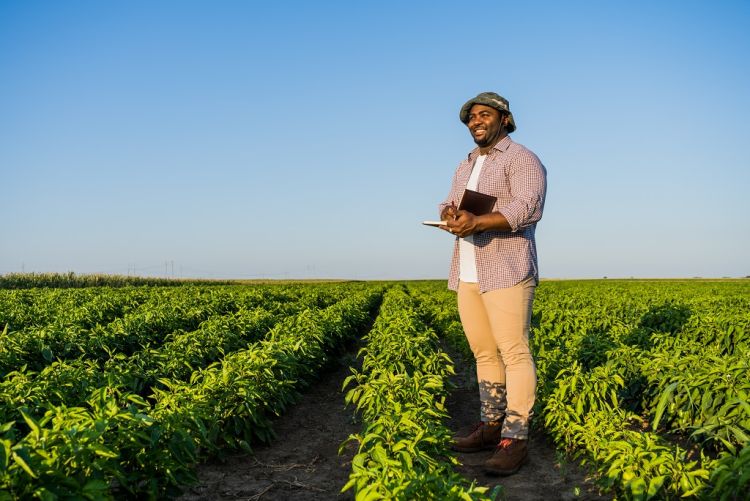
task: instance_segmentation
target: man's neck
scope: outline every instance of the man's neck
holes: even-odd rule
[[[506,137],[507,137],[507,133],[504,133],[494,141],[490,145],[482,147],[479,148],[479,154],[481,155],[485,155],[489,153],[493,149],[496,144]]]

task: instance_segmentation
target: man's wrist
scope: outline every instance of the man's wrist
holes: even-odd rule
[[[488,231],[512,231],[505,217],[500,212],[492,212],[494,213],[489,213],[479,216],[475,216],[475,231],[478,233]]]
[[[487,230],[487,220],[486,215],[475,216],[475,232],[479,233]]]

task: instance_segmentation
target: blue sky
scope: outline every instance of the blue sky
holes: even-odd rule
[[[445,278],[452,247],[452,236],[419,223],[436,217],[436,205],[446,196],[455,167],[474,145],[457,115],[461,104],[479,92],[493,90],[509,99],[518,127],[512,138],[535,151],[549,171],[545,214],[537,229],[541,275],[548,278],[750,276],[750,149],[750,3],[742,1],[581,2],[254,2],[248,1],[68,2],[0,1],[0,271],[165,274],[198,277],[275,278]]]

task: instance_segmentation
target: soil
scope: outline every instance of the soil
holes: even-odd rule
[[[355,363],[356,349],[341,357],[336,365],[303,395],[299,402],[275,422],[276,439],[272,444],[255,446],[252,455],[242,453],[211,461],[198,468],[199,483],[186,491],[179,499],[184,501],[203,500],[353,500],[353,490],[341,494],[340,489],[348,480],[356,444],[350,443],[338,454],[340,445],[352,434],[357,433],[361,427],[354,416],[352,407],[345,408],[341,389],[343,381],[351,373],[348,367]],[[491,489],[500,484],[504,488],[500,500],[590,500],[611,499],[599,495],[581,468],[563,458],[540,430],[533,430],[530,437],[528,461],[517,474],[506,477],[486,476],[482,470],[482,464],[493,451],[456,455],[462,464],[457,470],[465,477]],[[468,427],[477,419],[479,406],[478,395],[470,366],[459,366],[453,381],[456,387],[447,403],[451,418],[448,424],[453,430]]]
[[[478,485],[487,486],[491,490],[499,484],[504,490],[499,499],[510,501],[583,500],[589,501],[611,499],[610,497],[600,495],[585,470],[556,450],[555,446],[542,430],[532,427],[529,436],[529,453],[528,460],[516,474],[504,478],[485,474],[483,470],[483,463],[492,455],[493,451],[470,453],[455,453],[461,465],[457,470],[469,480],[474,480]],[[452,381],[455,386],[447,402],[447,408],[451,417],[448,423],[449,429],[461,431],[467,430],[479,419],[479,397],[473,365],[461,364],[460,357],[451,353],[451,357],[456,363],[456,374]]]

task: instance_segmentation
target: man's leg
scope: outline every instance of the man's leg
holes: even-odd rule
[[[506,407],[504,377],[504,370],[477,284],[459,282],[458,305],[463,328],[468,341],[476,360],[480,399],[480,422],[476,424],[468,435],[454,437],[453,449],[462,452],[473,452],[495,448],[501,437],[502,423]]]
[[[485,293],[482,298],[487,308],[489,320],[504,363],[507,392],[507,405],[506,414],[501,433],[501,439],[492,457],[486,461],[484,465],[486,472],[491,474],[508,475],[517,472],[528,456],[528,444],[529,424],[535,399],[536,385],[536,371],[529,345],[529,330],[535,286],[534,278],[530,278],[512,287]]]
[[[533,277],[512,287],[488,292],[481,296],[485,305],[495,342],[499,349],[505,371],[504,377],[507,393],[506,417],[503,429],[503,437],[526,439],[528,435],[528,427],[535,399],[536,385],[536,371],[529,345],[529,330],[535,286]]]

